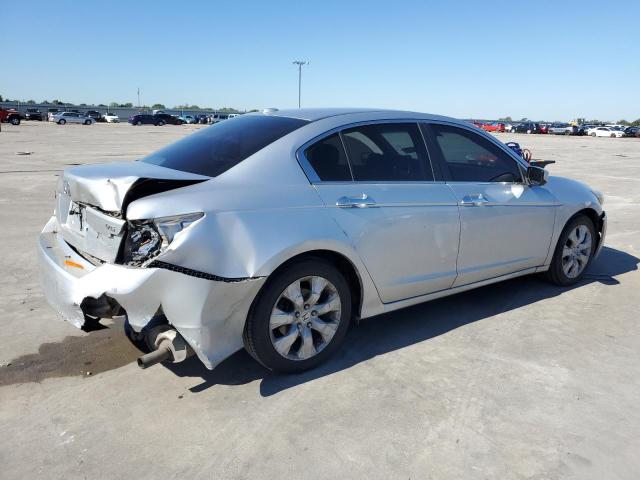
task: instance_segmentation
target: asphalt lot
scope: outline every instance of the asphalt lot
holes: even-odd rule
[[[0,134],[0,216],[5,254],[0,258],[0,325],[3,343],[0,357],[0,479],[68,478],[365,478],[636,479],[640,474],[640,331],[638,327],[640,234],[640,140],[500,134],[499,139],[517,141],[532,150],[535,159],[557,160],[549,172],[582,180],[605,193],[609,227],[605,249],[582,283],[569,289],[552,286],[537,277],[520,278],[364,321],[350,332],[343,352],[325,366],[302,375],[280,376],[269,374],[241,351],[210,372],[193,359],[170,368],[158,366],[142,371],[134,363],[139,353],[126,339],[119,324],[87,334],[58,319],[40,293],[35,251],[36,236],[53,211],[53,192],[59,171],[70,165],[137,158],[199,128],[194,126],[65,125],[25,122],[17,127],[3,124]]]

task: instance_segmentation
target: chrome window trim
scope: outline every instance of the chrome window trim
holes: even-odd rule
[[[296,150],[295,156],[300,166],[311,184],[347,184],[351,185],[356,184],[370,184],[387,185],[398,184],[402,185],[419,184],[442,184],[447,182],[435,180],[435,174],[433,166],[433,162],[429,153],[428,145],[420,127],[421,120],[413,118],[395,118],[393,119],[382,119],[361,121],[345,124],[326,131],[306,142]],[[347,150],[342,137],[342,131],[360,126],[379,124],[387,124],[389,123],[397,123],[414,124],[418,130],[424,146],[434,180],[396,181],[359,181],[354,179],[353,173]],[[338,133],[346,156],[352,179],[351,181],[324,181],[320,179],[308,160],[304,152],[308,148],[314,144],[336,133]]]
[[[441,120],[426,120],[421,123],[432,124],[438,124],[460,128],[476,134],[490,141],[497,146],[516,162],[521,174],[523,181],[521,182],[486,182],[464,181],[448,181],[445,183],[454,184],[466,184],[489,185],[503,184],[504,185],[523,185],[530,186],[530,185],[527,179],[526,172],[529,165],[511,149],[483,130],[456,122]]]

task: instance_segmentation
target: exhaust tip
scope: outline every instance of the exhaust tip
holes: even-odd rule
[[[172,354],[170,347],[161,344],[159,348],[138,358],[137,361],[138,366],[142,369],[145,369],[156,364],[167,360],[171,360]]]

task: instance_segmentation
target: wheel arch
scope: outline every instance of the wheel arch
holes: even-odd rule
[[[601,247],[601,243],[603,240],[604,216],[604,212],[600,213],[595,209],[590,207],[586,207],[578,210],[568,217],[559,230],[555,239],[551,246],[552,246],[549,251],[547,261],[544,263],[548,266],[550,264],[557,247],[559,241],[567,225],[577,217],[581,215],[587,216],[593,223],[596,229],[596,232],[598,236],[597,242],[594,251],[597,252]]]
[[[256,295],[252,303],[251,310],[267,284],[269,283],[269,279],[272,278],[280,272],[294,264],[305,260],[312,259],[324,261],[333,265],[344,275],[350,287],[352,298],[352,313],[355,319],[359,319],[361,315],[364,295],[364,290],[363,279],[358,269],[351,259],[345,255],[334,250],[324,249],[315,249],[299,253],[290,257],[281,263],[271,272],[266,281]]]

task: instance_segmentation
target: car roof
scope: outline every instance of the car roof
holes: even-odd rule
[[[294,118],[307,121],[312,122],[327,118],[339,116],[346,116],[362,114],[370,114],[372,119],[418,118],[428,120],[454,120],[448,117],[409,111],[384,109],[366,108],[304,108],[300,109],[296,109],[274,110],[268,109],[257,114]]]

